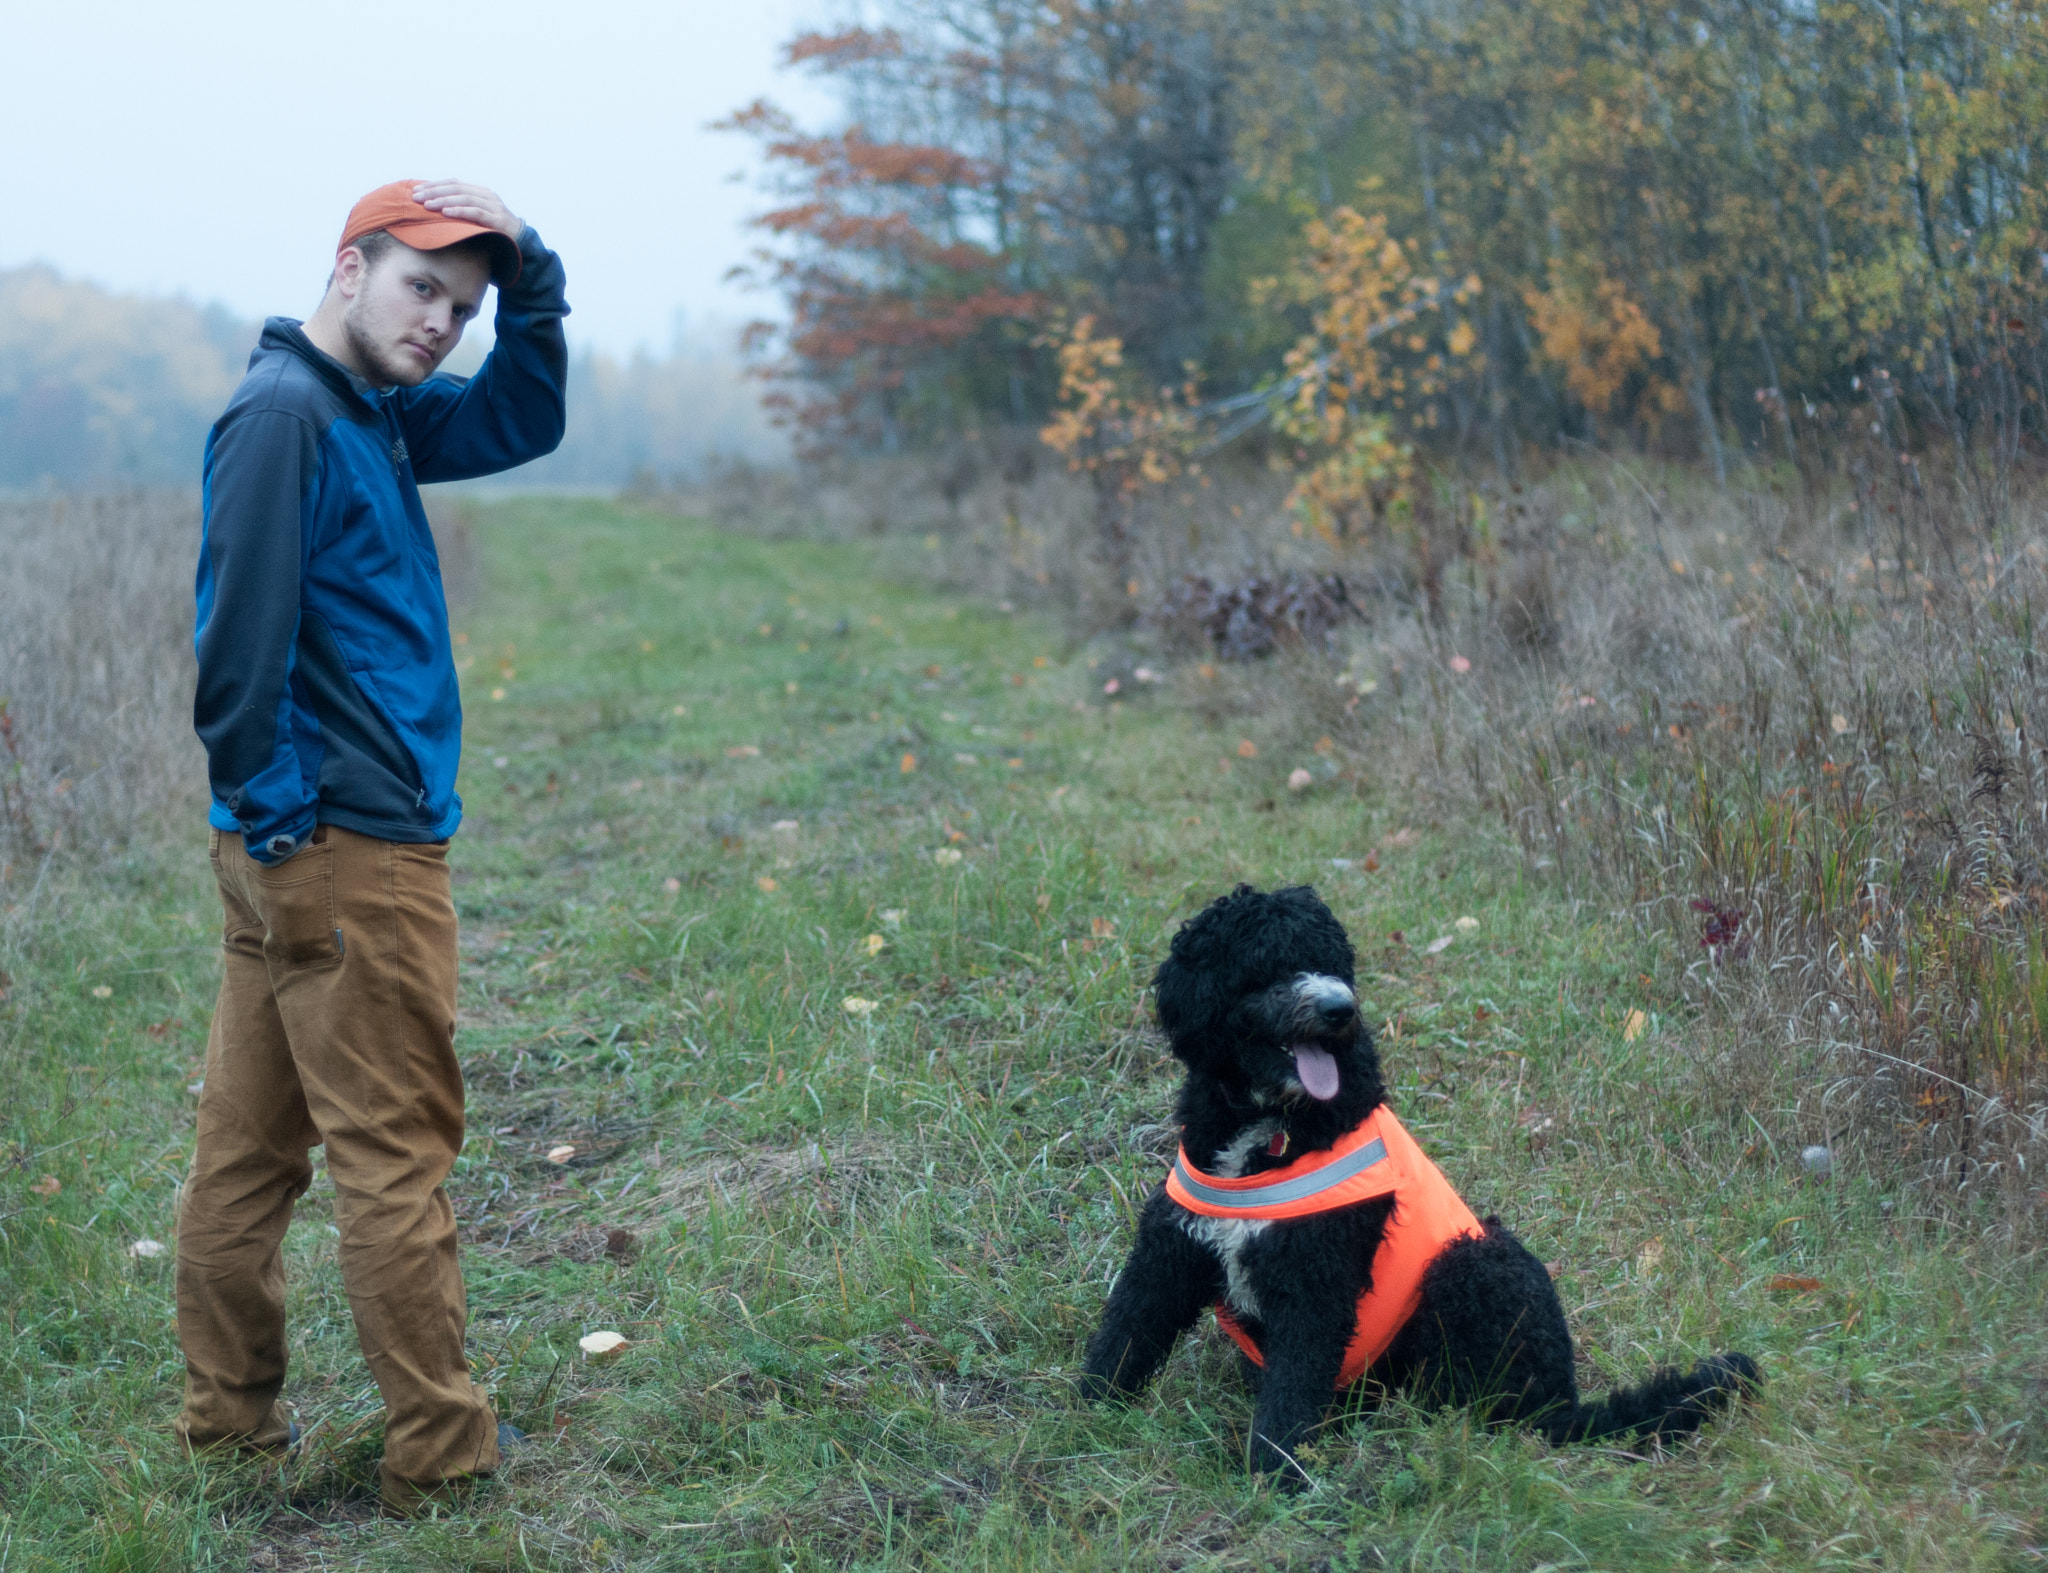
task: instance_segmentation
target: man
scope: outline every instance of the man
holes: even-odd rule
[[[407,1513],[497,1466],[502,1435],[488,1398],[471,1384],[464,1348],[466,1309],[451,1208],[442,1187],[463,1140],[463,1085],[453,1049],[457,955],[446,848],[459,820],[460,700],[436,553],[416,485],[500,472],[553,450],[564,429],[564,279],[559,259],[487,188],[456,182],[398,182],[368,194],[348,216],[324,299],[309,321],[268,320],[244,380],[206,443],[198,588],[196,728],[209,756],[213,864],[224,907],[225,971],[208,1045],[194,1164],[181,1198],[176,1299],[188,1381],[178,1429],[187,1446],[281,1450],[298,1435],[279,1401],[286,1363],[281,1240],[311,1176],[309,1148],[324,1143],[335,1188],[341,1271],[363,1351],[388,1410],[382,1485],[387,1506]],[[474,380],[435,377],[495,281],[496,344]]]

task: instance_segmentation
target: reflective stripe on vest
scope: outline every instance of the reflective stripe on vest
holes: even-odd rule
[[[1313,1197],[1338,1186],[1387,1159],[1386,1143],[1377,1137],[1369,1143],[1321,1167],[1280,1182],[1247,1190],[1227,1190],[1204,1182],[1188,1164],[1184,1150],[1177,1154],[1174,1175],[1179,1187],[1199,1201],[1215,1207],[1255,1213]]]

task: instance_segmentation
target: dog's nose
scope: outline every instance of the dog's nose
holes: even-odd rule
[[[1356,1007],[1353,1001],[1339,997],[1329,997],[1318,1001],[1316,1007],[1317,1016],[1322,1023],[1330,1027],[1340,1027],[1349,1023],[1357,1014]]]

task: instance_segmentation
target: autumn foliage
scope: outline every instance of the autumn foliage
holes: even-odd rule
[[[1869,5],[1772,0],[1481,2],[1426,9],[1398,0],[1064,0],[892,0],[888,27],[797,39],[788,57],[844,85],[849,119],[835,134],[805,135],[762,105],[731,122],[760,136],[792,199],[760,220],[775,241],[759,275],[790,302],[779,374],[813,427],[886,442],[996,420],[1045,421],[1068,374],[1049,344],[1084,316],[1146,389],[1193,383],[1206,402],[1298,377],[1287,352],[1312,336],[1338,370],[1292,387],[1286,433],[1332,483],[1337,450],[1368,490],[1396,457],[1362,434],[1383,421],[1389,442],[1515,464],[1522,449],[1571,441],[1632,446],[1699,461],[1718,477],[1744,455],[1808,470],[1873,435],[1880,454],[1940,449],[1964,466],[2037,447],[2047,410],[2048,64],[2039,9],[1970,0]],[[1404,259],[1386,277],[1484,285],[1364,360],[1344,358],[1345,312],[1373,322],[1403,302],[1362,275],[1317,294],[1292,287],[1376,219]],[[1303,504],[1333,530],[1344,511],[1313,482]]]

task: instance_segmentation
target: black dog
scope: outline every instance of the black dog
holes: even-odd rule
[[[1494,1217],[1479,1225],[1387,1112],[1375,1045],[1354,1004],[1353,949],[1340,923],[1307,885],[1263,893],[1242,885],[1182,926],[1154,980],[1158,1019],[1188,1071],[1177,1105],[1183,1153],[1172,1182],[1149,1197],[1134,1245],[1085,1356],[1083,1388],[1093,1398],[1137,1393],[1207,1305],[1263,1357],[1252,1440],[1253,1468],[1306,1479],[1294,1457],[1356,1365],[1369,1382],[1431,1402],[1481,1407],[1489,1422],[1530,1424],[1554,1444],[1594,1437],[1678,1438],[1761,1380],[1745,1354],[1723,1354],[1587,1404],[1579,1399],[1565,1314],[1544,1265]],[[1379,1276],[1395,1284],[1402,1230],[1412,1261],[1400,1306],[1363,1301]],[[1398,1167],[1404,1153],[1421,1189],[1347,1201]],[[1421,1242],[1401,1215],[1436,1212],[1465,1221]],[[1279,1219],[1229,1216],[1245,1196],[1284,1199]],[[1381,1350],[1363,1351],[1353,1340],[1374,1319],[1398,1328]],[[1252,1178],[1282,1168],[1289,1174],[1270,1185]],[[1321,1185],[1321,1200],[1296,1197]]]

